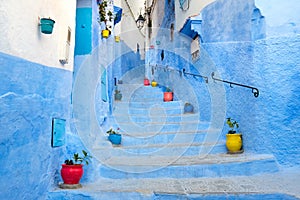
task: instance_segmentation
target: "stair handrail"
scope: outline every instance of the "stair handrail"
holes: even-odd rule
[[[199,77],[200,77],[204,79],[207,84],[208,82],[208,78],[209,77],[198,74],[195,74],[187,72],[186,72],[185,68],[183,68],[182,73],[185,75],[190,75],[196,77],[194,76]]]
[[[160,65],[156,64],[157,65],[150,64],[148,65],[152,67],[153,70],[153,67],[162,69],[166,71],[167,70],[168,71],[172,71],[181,73],[181,71],[169,66]]]
[[[252,89],[252,92],[255,98],[256,96],[256,99],[259,95],[259,91],[258,88],[242,84],[229,81],[225,80],[224,80],[217,78],[214,77],[215,75],[214,71],[213,73],[212,71],[211,76],[214,81],[218,81],[230,84],[230,87],[233,88],[232,85],[236,85],[238,86]]]

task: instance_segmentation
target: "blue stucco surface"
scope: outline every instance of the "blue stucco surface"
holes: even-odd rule
[[[76,11],[76,29],[75,48],[75,55],[82,55],[91,53],[92,47],[92,8],[88,8],[84,7],[85,8],[77,8]]]
[[[189,72],[209,77],[209,81],[214,88],[223,83],[211,80],[211,72],[218,72],[222,79],[256,87],[261,91],[258,98],[254,97],[251,89],[235,86],[231,87],[227,84],[223,84],[225,90],[225,96],[221,96],[226,100],[226,116],[239,120],[240,130],[243,134],[245,151],[253,153],[270,153],[275,155],[279,164],[286,166],[300,165],[300,153],[299,114],[300,97],[299,88],[300,55],[299,51],[300,43],[300,36],[290,29],[281,30],[276,36],[274,30],[283,26],[280,22],[277,28],[273,21],[274,17],[265,14],[280,15],[280,12],[276,13],[267,10],[273,8],[265,5],[261,8],[254,5],[254,1],[228,1],[220,0],[209,5],[201,11],[202,23],[194,25],[195,30],[199,30],[201,39],[200,59],[195,62],[190,62],[182,58],[180,53],[164,51],[165,56],[164,60],[160,60],[160,47],[148,50],[147,55],[152,65],[158,64],[164,66],[170,66],[176,70],[184,68]],[[203,80],[188,76],[184,77],[197,92],[197,101],[202,119],[211,120],[211,113],[215,112],[211,108],[210,92]],[[175,72],[156,69],[154,76],[159,83],[173,87],[175,93],[185,93],[178,82],[172,82]],[[289,7],[290,3],[283,3],[283,7],[293,12],[297,7]],[[225,140],[225,135],[228,130],[225,123],[222,136]],[[272,37],[267,37],[267,31],[272,31]],[[298,20],[294,17],[290,21],[297,24]]]
[[[0,175],[1,179],[0,184],[1,190],[0,195],[0,199],[42,199],[49,189],[58,183],[60,179],[60,165],[64,160],[64,156],[65,148],[51,148],[51,130],[52,118],[60,118],[69,120],[70,110],[70,96],[72,76],[72,72],[60,69],[52,68],[30,62],[26,60],[0,53],[0,78],[1,82],[0,87],[0,150],[1,154],[0,158],[1,166]]]

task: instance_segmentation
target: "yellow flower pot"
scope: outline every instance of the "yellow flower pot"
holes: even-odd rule
[[[242,140],[241,135],[243,134],[234,133],[236,134],[226,134],[226,146],[229,152],[229,153],[233,153],[241,151],[242,145]]]
[[[152,87],[156,87],[157,86],[157,82],[156,81],[152,81],[151,84]]]
[[[102,37],[104,38],[108,38],[110,33],[109,30],[102,30]]]
[[[120,36],[115,36],[115,42],[118,42],[116,43],[120,42]]]

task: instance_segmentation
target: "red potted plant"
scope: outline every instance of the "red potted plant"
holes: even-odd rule
[[[73,189],[82,187],[81,184],[79,184],[81,178],[84,172],[83,167],[83,162],[87,165],[89,164],[90,158],[92,158],[86,151],[82,150],[83,156],[81,156],[77,153],[74,153],[73,155],[73,159],[67,159],[64,164],[62,164],[61,172],[61,176],[64,182],[60,187],[66,189]]]
[[[144,84],[145,86],[149,86],[150,84],[150,82],[148,78],[144,78]]]
[[[173,93],[171,89],[170,88],[166,88],[166,91],[164,93],[164,99],[162,99],[166,102],[173,101]]]

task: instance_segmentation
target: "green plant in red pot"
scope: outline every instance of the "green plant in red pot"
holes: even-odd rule
[[[84,162],[87,166],[91,160],[90,159],[92,158],[86,151],[82,150],[82,156],[77,153],[74,153],[73,155],[73,159],[67,159],[64,164],[62,164],[61,172],[61,176],[64,182],[64,183],[60,185],[61,188],[68,189],[74,189],[82,187],[80,183],[79,183],[82,176],[84,172],[83,168],[83,164]]]
[[[165,92],[164,93],[164,99],[162,99],[166,102],[173,101],[173,91],[169,88],[167,87]]]

